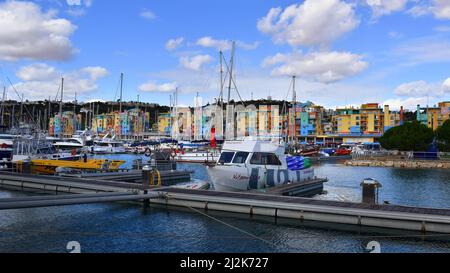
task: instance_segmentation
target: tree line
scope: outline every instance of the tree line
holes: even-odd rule
[[[413,121],[404,123],[403,125],[392,128],[385,133],[379,140],[382,147],[389,150],[410,151],[427,151],[435,142],[440,152],[450,152],[450,120],[445,121],[436,131],[415,120]]]

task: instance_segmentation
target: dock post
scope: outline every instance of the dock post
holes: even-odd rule
[[[374,179],[370,178],[364,179],[361,184],[362,188],[362,202],[368,204],[378,204],[379,190],[380,187],[382,187],[381,183],[380,183]]]
[[[142,168],[142,186],[144,193],[144,194],[148,194],[148,190],[150,187],[150,180],[152,175],[153,177],[153,173],[151,170],[150,166],[146,165],[145,164]],[[148,199],[144,199],[143,203],[144,209],[149,208],[150,206],[150,200]]]

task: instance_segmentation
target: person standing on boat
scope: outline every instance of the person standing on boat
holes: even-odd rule
[[[87,157],[88,159],[87,154],[88,153],[84,153],[83,155],[83,159],[84,163],[87,163]]]

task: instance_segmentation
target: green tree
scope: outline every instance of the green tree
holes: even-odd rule
[[[384,136],[379,139],[379,141],[383,148],[391,150],[410,151],[427,151],[434,138],[434,133],[432,129],[416,121],[411,122],[407,122],[400,126],[392,128],[386,132],[385,132]]]
[[[436,138],[438,145],[440,151],[446,152],[450,152],[450,120],[446,120],[443,124],[443,125],[438,128],[436,132]]]

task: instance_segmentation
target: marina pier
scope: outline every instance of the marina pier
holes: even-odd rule
[[[374,204],[319,200],[298,197],[282,196],[293,185],[285,185],[273,188],[266,192],[222,192],[186,189],[167,187],[147,187],[143,184],[108,180],[94,178],[58,177],[1,173],[0,178],[0,188],[28,191],[43,191],[57,193],[73,193],[69,195],[44,196],[0,199],[0,210],[52,206],[59,206],[107,202],[138,201],[145,206],[183,207],[198,209],[206,212],[213,211],[230,212],[252,216],[265,216],[272,217],[276,220],[281,218],[298,220],[300,224],[304,221],[311,221],[351,225],[365,227],[376,227],[392,229],[415,231],[423,233],[439,233],[450,234],[450,209],[437,209],[380,204]],[[322,181],[311,181],[317,183]]]

